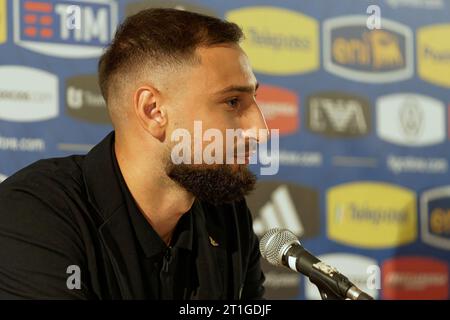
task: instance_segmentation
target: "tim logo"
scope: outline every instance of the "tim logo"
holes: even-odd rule
[[[326,70],[341,77],[357,81],[374,83],[400,81],[412,77],[413,73],[413,54],[412,31],[407,27],[399,23],[383,19],[383,29],[368,30],[366,26],[367,16],[345,16],[328,20],[324,22],[323,50],[324,54],[324,66]]]
[[[262,236],[264,233],[273,228],[286,228],[290,230],[299,237],[306,238],[315,236],[319,233],[320,225],[319,218],[320,214],[319,207],[319,197],[317,192],[311,189],[295,185],[277,182],[259,182],[255,190],[247,199],[248,206],[254,217],[253,229],[258,236]]]
[[[14,0],[14,40],[17,45],[35,52],[57,57],[68,58],[93,58],[100,55],[104,46],[108,44],[111,39],[117,23],[117,7],[115,2],[107,0],[57,1],[42,1]],[[79,20],[76,28],[70,27],[74,5],[77,9]]]
[[[284,88],[266,85],[262,85],[258,90],[257,102],[263,113],[267,122],[268,127],[271,129],[279,129],[280,135],[292,134],[299,129],[299,96],[294,92]]]
[[[369,133],[371,129],[370,112],[369,102],[364,98],[339,92],[323,92],[308,97],[307,102],[307,126],[310,131],[330,137],[356,137],[365,135]]]
[[[444,187],[434,188],[423,193],[420,201],[421,209],[421,233],[423,241],[426,243],[439,248],[450,250],[450,186],[446,186]]]

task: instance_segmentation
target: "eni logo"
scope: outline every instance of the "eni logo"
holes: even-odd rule
[[[381,30],[377,30],[375,31],[369,31],[362,33],[361,38],[346,39],[345,37],[338,37],[333,42],[332,51],[334,60],[343,65],[358,64],[373,70],[380,70],[386,68],[390,68],[398,66],[404,66],[404,58],[401,52],[398,38],[391,33]]]
[[[448,250],[450,249],[450,186],[443,186],[424,191],[420,200],[421,212],[421,235],[424,242],[432,246]]]
[[[243,29],[245,36],[242,46],[248,55],[252,64],[253,69],[257,72],[276,75],[287,75],[307,73],[319,69],[319,28],[317,20],[297,11],[293,11],[281,8],[266,6],[255,6],[229,11],[226,15],[226,19],[237,24]]]
[[[323,32],[324,32],[323,41],[324,67],[329,72],[345,78],[357,81],[376,83],[398,81],[413,77],[413,53],[412,32],[408,27],[393,21],[383,19],[383,29],[377,29],[369,30],[366,26],[366,16],[344,16],[324,21]]]

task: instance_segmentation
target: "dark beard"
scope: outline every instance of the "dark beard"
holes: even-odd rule
[[[250,171],[246,165],[239,165],[238,169],[234,171],[232,165],[206,165],[176,164],[170,163],[166,169],[167,175],[181,186],[194,195],[198,199],[202,201],[208,202],[214,205],[218,205],[240,200],[251,191],[253,190],[256,182],[256,175]]]

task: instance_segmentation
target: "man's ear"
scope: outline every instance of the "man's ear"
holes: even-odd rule
[[[161,105],[161,99],[159,91],[155,88],[151,86],[142,86],[136,90],[134,97],[134,110],[142,127],[156,138],[162,142],[165,138],[165,133],[167,125],[167,114]]]

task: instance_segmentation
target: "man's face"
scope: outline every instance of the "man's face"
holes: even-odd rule
[[[186,69],[179,78],[175,79],[168,92],[172,93],[167,99],[169,124],[167,135],[167,175],[201,199],[217,204],[237,200],[253,189],[256,179],[242,160],[248,160],[258,139],[258,133],[262,130],[266,133],[267,127],[263,116],[255,100],[257,85],[256,79],[252,71],[247,57],[238,45],[224,45],[214,47],[197,49],[197,53],[201,60],[199,65]],[[179,141],[173,141],[174,133],[183,129],[190,133],[191,163],[174,164],[171,155]],[[227,130],[234,134],[227,137]]]

